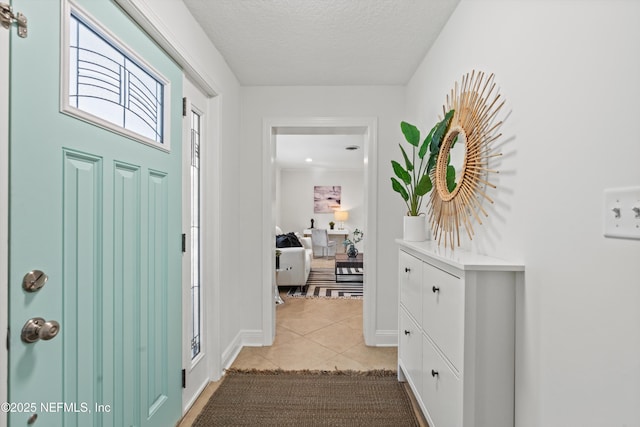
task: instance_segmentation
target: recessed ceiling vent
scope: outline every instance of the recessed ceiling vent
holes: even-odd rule
[[[344,148],[347,150],[350,151],[358,150],[360,147],[361,146],[354,145],[350,145]]]

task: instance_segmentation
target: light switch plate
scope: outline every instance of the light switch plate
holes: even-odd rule
[[[603,209],[604,227],[604,237],[636,239],[640,239],[640,187],[627,187],[623,188],[606,189],[604,192],[604,205]]]

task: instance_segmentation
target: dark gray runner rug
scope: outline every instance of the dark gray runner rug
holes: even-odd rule
[[[232,370],[227,372],[222,382],[193,424],[198,427],[207,426],[332,426],[340,427],[367,426],[411,427],[419,425],[408,395],[403,385],[398,382],[396,373],[392,371],[371,371],[365,372],[343,371],[250,371]]]
[[[336,276],[333,268],[312,268],[305,287],[294,287],[289,290],[287,294],[288,297],[316,297],[339,298],[363,298],[363,282],[354,282],[344,281],[336,282]],[[340,278],[343,280],[347,279],[351,276],[345,276]],[[359,280],[362,280],[360,273],[360,277],[355,277]]]

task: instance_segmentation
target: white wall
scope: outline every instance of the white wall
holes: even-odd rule
[[[397,143],[402,137],[399,124],[403,117],[405,99],[404,87],[388,86],[372,87],[366,86],[344,87],[242,87],[242,132],[243,140],[240,153],[242,160],[242,172],[239,176],[243,194],[241,198],[239,214],[242,225],[240,231],[243,241],[256,243],[243,247],[243,259],[261,259],[261,248],[259,242],[255,242],[256,236],[261,236],[262,213],[258,199],[262,176],[262,155],[263,119],[268,118],[297,117],[378,117],[378,200],[377,253],[378,289],[376,289],[378,306],[375,326],[378,331],[397,331],[396,286],[397,249],[392,241],[401,235],[402,203],[392,192],[389,178],[392,173],[390,162],[391,156],[397,156]],[[240,271],[240,280],[247,295],[261,295],[263,287],[260,268],[245,268]],[[247,298],[244,305],[246,314],[243,327],[249,329],[262,328],[262,307],[258,299]]]
[[[280,225],[284,232],[300,232],[304,229],[309,228],[312,217],[316,228],[329,228],[329,221],[335,221],[333,213],[314,213],[314,200],[313,193],[315,185],[332,186],[336,185],[341,186],[341,210],[349,211],[349,219],[345,223],[345,227],[351,230],[357,228],[362,229],[364,222],[364,172],[355,170],[332,170],[310,168],[306,169],[281,169],[281,175],[279,197],[279,211]],[[338,229],[339,223],[334,226]]]
[[[485,224],[477,227],[474,243],[464,245],[489,254],[526,263],[525,286],[518,291],[516,427],[593,426],[640,426],[640,241],[605,239],[602,234],[603,189],[640,184],[640,134],[640,95],[640,1],[494,1],[462,0],[407,88],[407,116],[425,127],[435,122],[452,84],[472,68],[496,73],[501,92],[508,101],[500,149],[505,155],[496,165],[502,173],[493,178],[499,188],[492,194],[496,201]]]

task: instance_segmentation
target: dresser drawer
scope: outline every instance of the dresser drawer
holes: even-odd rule
[[[399,363],[402,367],[411,386],[414,393],[417,397],[421,397],[422,391],[422,341],[423,337],[422,332],[415,322],[408,315],[404,308],[400,308],[400,314],[399,327],[400,325],[398,356]]]
[[[425,331],[459,372],[463,370],[464,314],[464,284],[462,279],[448,273],[427,263],[423,263],[423,283],[422,326]]]
[[[400,297],[400,303],[407,309],[411,316],[413,316],[417,322],[421,322],[422,318],[422,266],[423,262],[419,259],[405,252],[399,251],[399,275]]]
[[[428,408],[429,424],[430,427],[461,427],[463,419],[463,395],[462,380],[456,376],[447,364],[437,352],[428,338],[423,337],[423,376],[422,380],[423,384],[423,400],[426,408]]]

